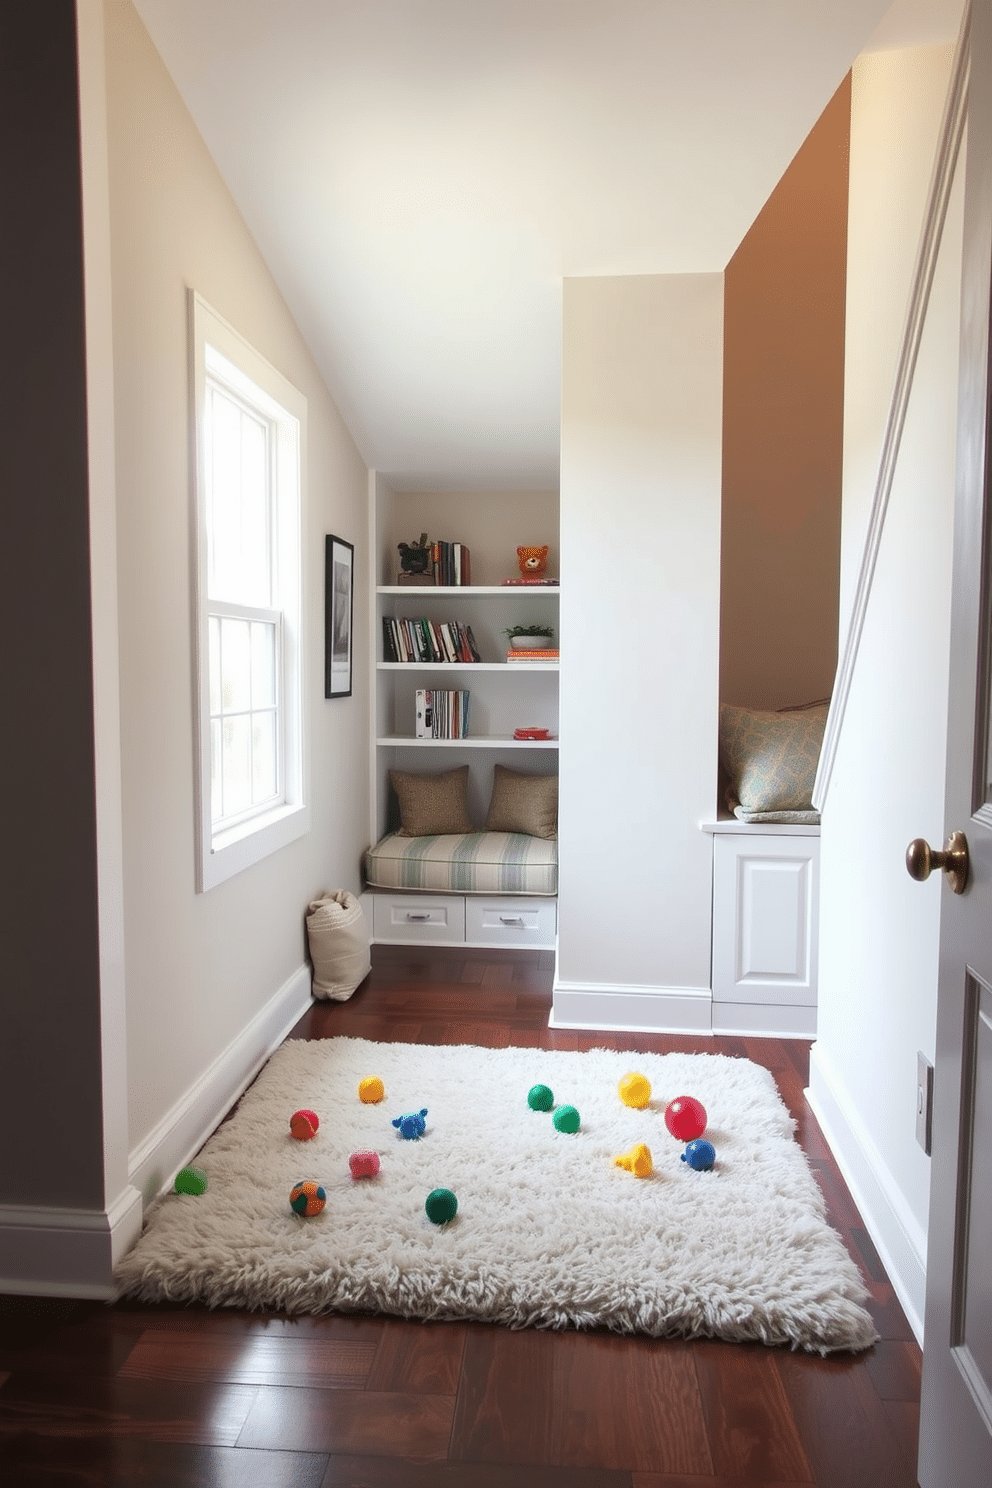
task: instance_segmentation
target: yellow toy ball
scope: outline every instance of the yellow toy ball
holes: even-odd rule
[[[616,1157],[614,1161],[616,1165],[630,1172],[636,1177],[641,1178],[649,1176],[652,1171],[652,1159],[650,1151],[646,1145],[641,1143],[634,1146],[629,1153]]]
[[[362,1078],[358,1086],[358,1094],[361,1101],[368,1104],[377,1103],[384,1098],[384,1086],[382,1080],[375,1076]]]
[[[621,1100],[629,1107],[641,1109],[647,1106],[651,1097],[651,1087],[649,1081],[641,1074],[633,1072],[624,1076],[620,1082],[618,1089]]]

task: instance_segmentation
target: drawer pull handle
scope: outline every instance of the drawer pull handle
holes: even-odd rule
[[[500,915],[500,922],[505,925],[514,925],[523,926],[525,922],[522,916],[506,916]]]
[[[406,914],[407,921],[426,922],[430,920],[430,913],[417,913],[408,911]]]

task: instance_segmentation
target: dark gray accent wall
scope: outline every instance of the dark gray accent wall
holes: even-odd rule
[[[0,1204],[103,1208],[102,1102],[82,248],[75,6],[71,0],[5,0],[0,12],[0,490],[2,497],[0,548],[2,747],[4,796],[3,885],[0,895]]]

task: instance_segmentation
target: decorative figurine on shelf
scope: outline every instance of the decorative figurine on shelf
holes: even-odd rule
[[[518,546],[516,550],[519,568],[521,575],[526,578],[531,578],[545,573],[547,567],[548,545],[541,546]]]
[[[398,543],[398,549],[400,556],[401,571],[405,573],[418,574],[424,574],[428,572],[431,560],[431,547],[428,541],[428,533],[421,533],[419,541],[411,544],[404,542]]]

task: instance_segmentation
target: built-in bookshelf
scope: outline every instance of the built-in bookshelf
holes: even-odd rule
[[[374,473],[370,482],[370,620],[375,662],[371,698],[373,736],[371,830],[375,841],[389,828],[388,769],[439,771],[467,762],[470,768],[469,798],[475,820],[483,823],[491,791],[494,763],[542,774],[557,771],[558,731],[558,658],[554,656],[510,661],[507,631],[514,626],[547,625],[554,630],[546,651],[559,648],[559,585],[523,584],[515,562],[516,543],[549,543],[549,573],[557,574],[558,505],[556,492],[513,505],[512,497],[473,496],[470,501],[423,493],[396,493]],[[472,583],[437,584],[433,571],[416,579],[400,572],[399,542],[415,545],[423,532],[460,550],[457,572],[471,574]],[[418,693],[429,691],[469,691],[467,733],[443,739],[417,731]],[[547,737],[513,738],[517,729],[547,730]]]

